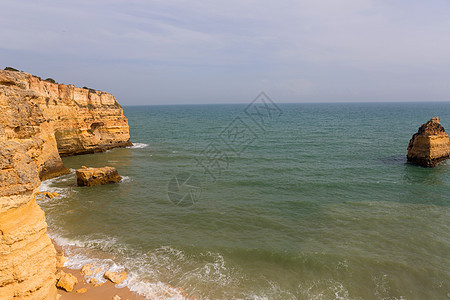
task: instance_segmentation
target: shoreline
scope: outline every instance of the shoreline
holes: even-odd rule
[[[57,292],[60,300],[84,299],[89,300],[110,300],[116,298],[116,299],[129,300],[145,300],[147,298],[137,293],[132,291],[126,286],[119,288],[115,284],[108,280],[100,286],[95,286],[87,281],[83,274],[81,273],[81,269],[71,269],[67,267],[60,267],[56,269],[58,273],[60,270],[73,275],[78,279],[78,283],[75,286],[73,292],[68,292],[62,289],[58,288]],[[63,247],[59,245],[52,239],[52,242],[56,250],[64,252]],[[84,289],[87,291],[83,293],[77,293],[77,290]],[[119,299],[115,296],[121,297]]]
[[[63,241],[59,241],[58,236],[53,236],[48,232],[48,234],[57,252],[64,252],[65,262],[65,267],[57,267],[57,273],[61,271],[74,275],[78,281],[72,292],[67,292],[59,287],[56,292],[61,296],[57,299],[69,300],[74,299],[102,300],[113,299],[117,294],[121,300],[127,299],[131,300],[154,299],[198,299],[189,295],[180,287],[174,287],[169,284],[160,282],[141,282],[142,285],[138,286],[138,291],[132,291],[129,280],[135,283],[135,278],[132,274],[128,274],[128,271],[124,265],[118,269],[110,268],[98,262],[89,262],[90,258],[94,260],[111,260],[113,257],[98,257],[105,254],[103,253],[94,251],[87,254],[84,247],[80,245],[72,244],[67,244]],[[57,188],[53,188],[47,185],[53,180],[57,180],[61,177],[57,177],[41,182],[38,191],[46,196],[42,199],[34,198],[39,202],[45,199],[51,200],[54,197],[59,197],[63,192]],[[102,276],[105,271],[118,271],[126,270],[128,280],[118,286]],[[101,271],[96,274],[85,276],[82,274],[81,270],[84,265],[88,265],[94,263],[96,269],[101,267]],[[70,261],[72,259],[77,256],[80,252],[87,256],[88,260],[82,263]],[[88,282],[92,276],[105,283],[97,287]],[[83,288],[87,290],[83,293],[76,293],[76,291]],[[144,285],[151,286],[141,290]],[[152,285],[156,287],[153,291]],[[70,173],[74,173],[73,168]],[[113,266],[117,263],[113,261]],[[47,192],[52,195],[46,195]],[[69,264],[66,263],[69,259]],[[56,195],[51,194],[56,193]]]

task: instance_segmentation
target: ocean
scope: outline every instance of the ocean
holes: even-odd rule
[[[177,287],[200,299],[450,299],[450,161],[429,169],[406,163],[406,150],[409,140],[421,124],[438,115],[442,125],[450,131],[450,103],[330,103],[278,104],[266,101],[266,105],[256,102],[248,104],[149,106],[123,107],[129,121],[133,147],[110,150],[105,153],[63,158],[64,164],[73,170],[71,174],[43,182],[40,189],[61,193],[59,197],[38,202],[46,214],[49,235],[67,250],[69,267],[80,268],[83,264],[92,262],[112,270],[126,269],[129,276],[124,284],[141,294],[158,299],[179,298]],[[74,170],[84,165],[91,167],[113,166],[123,178],[121,183],[88,188],[76,186]]]

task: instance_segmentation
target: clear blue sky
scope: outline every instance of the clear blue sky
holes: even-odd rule
[[[60,82],[95,88],[113,93],[121,104],[248,103],[262,90],[278,102],[393,101],[450,101],[450,2],[446,0],[300,0],[268,1],[264,0],[190,1],[159,0],[151,1],[79,0],[75,1],[35,0],[0,0],[0,67],[11,66],[44,77],[51,77]]]

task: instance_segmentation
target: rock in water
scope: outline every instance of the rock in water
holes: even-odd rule
[[[413,135],[409,143],[407,157],[408,161],[424,167],[433,167],[442,161],[450,157],[450,146],[449,137],[445,132],[444,127],[440,124],[438,116],[431,119],[426,123],[421,126],[418,130],[418,132]]]
[[[112,183],[116,183],[120,182],[122,178],[119,176],[118,172],[115,168],[111,167],[104,167],[102,168],[85,168],[76,170],[77,182],[78,186],[95,186],[99,185]]]

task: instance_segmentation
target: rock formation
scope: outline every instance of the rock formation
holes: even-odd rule
[[[450,148],[449,137],[445,132],[444,127],[440,124],[438,116],[431,119],[420,127],[417,133],[414,134],[411,139],[408,146],[408,152],[407,157],[408,161],[425,167],[433,167],[442,161],[450,157]]]
[[[114,272],[106,271],[104,274],[104,278],[109,280],[115,284],[121,284],[127,277],[127,273],[125,272],[117,273],[119,272]]]
[[[44,213],[36,203],[33,195],[38,192],[39,178],[35,163],[29,154],[30,145],[35,145],[30,141],[24,141],[20,142],[11,140],[0,142],[0,291],[1,299],[55,299],[56,295],[55,279],[56,263],[56,252],[54,247],[46,233],[47,225],[45,221]]]
[[[82,88],[78,88],[72,85],[59,84],[41,80],[37,77],[27,73],[0,70],[0,86],[4,90],[0,92],[11,111],[10,116],[16,120],[14,126],[8,126],[13,130],[24,135],[31,136],[37,134],[36,130],[32,130],[29,124],[19,122],[30,120],[36,122],[43,121],[40,132],[47,143],[55,143],[60,156],[101,152],[109,149],[131,145],[127,118],[123,114],[123,110],[113,95],[105,92]],[[28,107],[21,107],[23,103],[15,104],[16,100],[24,100]],[[33,118],[23,118],[23,114],[27,112],[32,113]],[[42,159],[48,164],[47,169],[52,167],[50,159]],[[51,153],[57,161],[58,153]]]
[[[117,183],[121,181],[122,177],[118,173],[116,169],[112,167],[94,168],[88,168],[84,167],[81,169],[76,170],[77,180],[77,186],[94,186],[112,183]]]
[[[23,72],[5,71],[0,70],[0,295],[2,299],[56,299],[56,252],[54,247],[46,233],[47,226],[44,213],[36,203],[35,198],[41,180],[61,175],[69,171],[63,164],[60,156],[99,152],[112,148],[130,145],[128,123],[122,109],[113,96],[107,93],[44,81],[39,78]]]
[[[78,280],[74,275],[69,273],[64,273],[59,279],[56,286],[59,288],[63,289],[68,292],[72,292],[75,286],[78,282]]]

